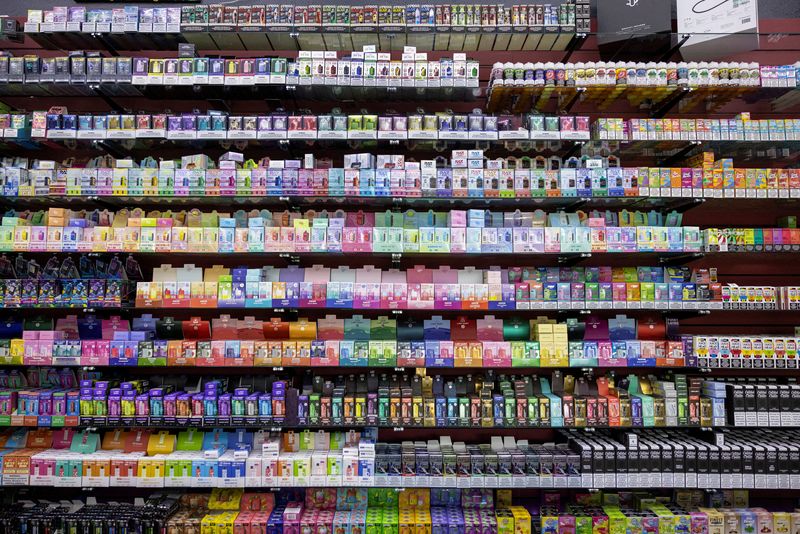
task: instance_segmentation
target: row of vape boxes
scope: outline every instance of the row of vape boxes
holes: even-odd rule
[[[628,167],[543,169],[548,164],[562,166],[561,160],[532,159],[529,163],[533,168],[510,168],[505,160],[484,160],[483,151],[455,151],[451,167],[439,167],[435,161],[410,162],[399,156],[355,154],[345,160],[346,168],[302,168],[300,160],[272,161],[269,168],[230,168],[230,163],[220,162],[220,169],[176,168],[174,162],[162,161],[159,167],[134,167],[132,160],[118,160],[115,168],[56,168],[55,162],[37,162],[37,168],[28,169],[9,165],[0,170],[0,182],[4,196],[73,195],[145,195],[162,196],[217,195],[258,196],[299,194],[304,195],[442,197],[513,197],[626,196],[716,196],[730,198],[784,198],[800,196],[800,169],[734,168],[664,168]]]
[[[714,335],[696,335],[691,338],[692,347],[691,351],[697,359],[697,363],[700,367],[713,368],[798,368],[797,357],[798,339],[793,337],[775,336],[736,336]]]
[[[624,340],[568,341],[565,333],[554,334],[542,331],[537,341],[376,341],[328,340],[272,341],[223,340],[203,341],[175,340],[136,340],[138,332],[115,334],[116,340],[0,340],[0,360],[3,364],[54,365],[169,366],[250,367],[319,366],[370,367],[423,367],[440,368],[463,367],[692,367],[697,366],[697,360],[681,341]]]
[[[797,251],[800,247],[800,230],[793,228],[711,228],[700,231],[697,227],[634,226],[624,227],[597,225],[593,226],[535,227],[425,227],[415,228],[359,226],[343,227],[344,219],[316,219],[311,226],[307,219],[296,219],[291,226],[253,226],[246,228],[229,226],[173,227],[171,219],[147,219],[144,226],[111,227],[105,226],[84,226],[86,221],[76,221],[68,226],[39,226],[17,225],[17,219],[3,218],[14,225],[0,225],[0,251],[95,252],[200,252],[223,253],[272,252],[313,253],[317,252],[446,253],[589,253],[676,252],[766,252]]]
[[[533,115],[527,118],[508,115],[459,114],[443,113],[420,115],[401,115],[381,116],[372,114],[348,115],[268,115],[230,116],[222,113],[170,115],[84,115],[32,112],[30,133],[31,137],[95,139],[100,138],[132,139],[138,137],[180,139],[334,139],[389,139],[466,140],[527,139],[556,140],[561,139],[590,140],[589,117],[565,117],[557,123],[561,129],[547,129],[546,118]],[[19,120],[17,115],[12,115],[12,119]]]
[[[24,416],[79,415],[91,422],[103,418],[103,424],[132,424],[135,417],[138,422],[190,424],[199,421],[238,425],[256,422],[323,425],[362,424],[432,426],[631,426],[709,426],[725,424],[725,386],[719,383],[705,384],[700,380],[680,376],[669,382],[632,378],[629,391],[614,388],[607,378],[598,378],[594,387],[586,381],[554,372],[552,391],[548,379],[501,380],[497,389],[489,382],[475,384],[477,395],[469,394],[467,387],[472,380],[446,381],[439,376],[430,383],[417,379],[381,384],[376,375],[359,375],[358,384],[366,390],[359,393],[345,383],[327,385],[317,376],[320,387],[314,392],[293,390],[283,381],[274,381],[269,392],[254,392],[251,387],[237,387],[229,394],[216,380],[180,392],[170,387],[150,387],[135,381],[119,383],[89,379],[80,380],[80,389],[66,390],[46,388],[3,389],[0,414]],[[79,410],[74,396],[80,391]],[[784,408],[788,416],[793,407],[787,404]],[[650,396],[640,391],[654,391]]]
[[[249,86],[266,84],[311,85],[316,84],[354,86],[400,86],[403,82],[414,81],[413,86],[446,87],[479,87],[479,65],[477,61],[467,59],[465,54],[456,54],[451,58],[428,61],[426,53],[409,52],[392,61],[390,53],[357,52],[341,57],[334,51],[301,51],[295,60],[275,57],[230,59],[200,57],[162,58],[85,56],[79,53],[68,56],[42,58],[34,55],[16,57],[0,56],[0,83],[45,83],[52,82],[76,84],[107,83],[142,85],[224,85]]]
[[[608,487],[760,488],[767,489],[786,489],[800,487],[800,449],[797,445],[798,433],[794,430],[781,430],[735,431],[728,433],[715,433],[713,442],[700,439],[681,432],[658,429],[642,433],[629,433],[619,436],[601,432],[591,435],[572,435],[571,446],[580,457],[581,487],[599,488]]]
[[[58,525],[61,518],[94,528],[115,524],[110,517],[117,515],[117,525],[135,528],[149,520],[158,526],[164,521],[170,534],[189,534],[200,531],[212,534],[225,531],[240,534],[297,534],[323,534],[334,531],[342,534],[403,532],[411,534],[480,534],[490,532],[500,534],[531,534],[531,527],[546,534],[573,529],[579,534],[597,534],[607,531],[612,523],[614,530],[640,527],[662,534],[674,534],[690,528],[699,533],[722,534],[726,527],[796,533],[800,525],[800,512],[771,511],[744,506],[710,507],[690,503],[656,502],[646,494],[637,494],[642,505],[611,504],[614,495],[607,495],[608,504],[590,502],[578,504],[568,503],[562,511],[557,505],[542,505],[532,513],[522,506],[511,506],[510,490],[498,490],[497,500],[493,499],[492,490],[427,489],[420,488],[397,492],[390,488],[369,488],[311,489],[301,492],[258,493],[213,489],[210,494],[182,494],[177,512],[174,503],[177,497],[151,496],[143,506],[133,506],[126,503],[82,505],[75,511],[74,504],[57,506],[51,502],[34,505],[8,512],[14,521],[30,529],[43,525]]]
[[[631,86],[760,86],[762,77],[771,81],[776,86],[795,85],[796,69],[795,65],[761,66],[754,62],[621,62],[591,61],[574,63],[550,62],[498,62],[493,65],[490,77],[490,87],[531,82],[535,85],[600,86],[626,85]]]
[[[731,425],[739,427],[795,427],[800,425],[800,387],[796,384],[777,384],[767,383],[751,380],[738,380],[734,382],[706,381],[703,385],[703,392],[714,394],[725,392],[727,400],[726,407],[728,420]]]
[[[313,308],[390,310],[395,309],[465,310],[645,309],[680,310],[703,309],[758,310],[798,309],[798,302],[777,298],[791,290],[796,294],[798,288],[777,288],[773,287],[683,283],[611,283],[429,284],[365,282],[291,282],[225,281],[216,282],[137,282],[136,287],[135,306],[149,308],[180,308],[193,307],[216,308]],[[36,281],[7,281],[3,301],[8,305],[52,305],[96,302],[108,307],[119,305],[120,297],[108,300],[99,291],[88,295],[85,301],[83,292],[67,294],[56,281],[45,281],[48,292],[43,300]],[[27,283],[28,288],[18,292],[18,287]],[[15,282],[11,290],[7,287],[9,282]]]
[[[29,306],[34,307],[81,307],[120,308],[124,303],[129,302],[132,283],[124,280],[104,279],[83,279],[21,280],[5,279],[0,281],[0,301],[4,306],[11,307]]]
[[[593,124],[593,138],[604,140],[673,140],[696,141],[791,141],[800,139],[800,119],[671,119],[631,119],[600,118]]]
[[[647,494],[637,493],[642,504],[620,502],[617,495],[602,495],[608,503],[594,502],[568,503],[563,510],[557,505],[543,505],[530,512],[523,506],[511,506],[511,490],[498,490],[496,500],[492,490],[471,490],[420,488],[396,492],[390,488],[310,488],[304,492],[244,493],[240,490],[212,489],[210,494],[183,493],[180,497],[150,496],[144,506],[116,503],[82,504],[75,511],[74,504],[57,506],[53,503],[33,504],[8,513],[14,523],[30,528],[41,525],[56,526],[62,518],[95,528],[114,524],[110,517],[119,514],[117,525],[136,528],[146,518],[156,525],[166,522],[167,532],[178,534],[230,532],[238,534],[297,534],[323,534],[334,531],[342,534],[403,532],[411,534],[478,534],[489,532],[500,534],[531,534],[531,527],[546,534],[554,534],[562,530],[573,529],[579,534],[597,534],[607,531],[612,523],[616,529],[642,527],[661,534],[674,534],[690,528],[701,534],[722,534],[726,527],[794,533],[800,528],[800,513],[772,511],[744,506],[703,507],[701,503],[657,502]]]
[[[542,446],[511,438],[493,438],[491,445],[466,445],[441,437],[439,442],[388,444],[363,440],[339,450],[281,451],[277,445],[270,450],[262,448],[249,453],[228,449],[218,455],[224,432],[219,432],[210,449],[175,451],[176,437],[165,433],[150,436],[163,442],[147,454],[101,451],[85,453],[59,449],[4,449],[2,485],[110,486],[171,487],[323,486],[468,487],[581,487],[585,488],[628,487],[741,488],[787,489],[800,487],[800,454],[795,430],[717,433],[715,442],[705,441],[677,431],[653,430],[617,436],[602,432],[595,434],[570,434],[570,446]],[[99,435],[85,433],[82,437],[99,449]],[[86,468],[92,480],[81,481]],[[62,475],[67,481],[53,481]]]
[[[116,528],[122,530],[130,529],[142,531],[153,527],[159,529],[173,521],[178,515],[177,501],[176,497],[154,496],[149,497],[139,505],[132,502],[96,503],[94,499],[78,500],[68,503],[62,503],[56,506],[33,501],[27,506],[5,511],[6,529],[3,533],[15,530],[22,531],[39,528],[56,530],[63,528],[68,529],[72,527],[85,526],[99,532],[105,528],[110,529]],[[188,534],[187,530],[175,530],[172,534]],[[241,531],[241,534],[257,534],[253,531]]]
[[[428,227],[416,228],[357,226],[347,227],[336,225],[346,223],[343,219],[315,219],[313,228],[308,219],[297,219],[292,226],[274,227],[259,225],[253,220],[249,228],[221,227],[188,227],[156,226],[136,227],[80,226],[81,221],[72,226],[0,226],[0,250],[10,251],[149,252],[286,252],[311,253],[315,252],[452,253],[555,253],[701,252],[706,249],[703,244],[707,232],[693,226],[678,227],[654,226],[623,227],[599,225],[595,226],[535,227],[452,227]],[[763,234],[779,235],[781,246],[784,232],[790,244],[800,245],[800,229],[758,229],[764,245]],[[735,251],[719,238],[728,233],[714,232],[714,251]]]
[[[546,317],[527,318],[509,317],[501,320],[490,315],[473,319],[464,316],[451,319],[435,316],[425,319],[408,318],[400,321],[385,316],[369,317],[358,315],[343,317],[328,315],[315,321],[304,318],[286,320],[276,317],[264,321],[249,317],[238,319],[223,314],[210,320],[197,317],[182,321],[169,317],[157,318],[150,314],[144,314],[129,321],[116,316],[101,320],[92,314],[87,314],[78,319],[76,314],[58,319],[55,331],[52,322],[32,321],[25,323],[17,318],[5,318],[2,323],[2,339],[20,338],[27,341],[66,340],[122,340],[141,341],[158,339],[165,340],[202,340],[301,341],[305,340],[412,341],[515,341],[539,340],[545,334],[567,336],[573,340],[585,339],[585,324],[591,324],[594,335],[586,339],[607,340],[642,339],[658,339],[658,332],[666,331],[670,338],[677,334],[672,331],[673,322],[646,318],[637,325],[636,320],[622,315],[607,319],[591,316],[584,321],[559,324]]]
[[[453,115],[449,114],[398,116],[358,115],[313,115],[293,116],[277,115],[229,116],[221,114],[203,115],[64,115],[35,112],[31,116],[31,137],[94,139],[100,138],[119,139],[150,138],[185,139],[303,139],[307,140],[376,138],[380,139],[505,140],[675,140],[698,141],[726,140],[737,141],[790,141],[800,139],[800,119],[741,120],[731,119],[638,119],[598,119],[594,132],[590,131],[588,119],[584,117],[571,128],[545,129],[545,123],[509,115]],[[27,123],[27,115],[8,115],[7,137],[18,136]]]
[[[124,304],[130,301],[130,291],[132,284],[125,280],[107,280],[97,278],[93,279],[15,280],[10,279],[0,280],[0,301],[6,307],[62,307],[69,308],[74,307],[119,308]]]
[[[154,8],[131,5],[113,9],[88,9],[82,6],[56,6],[51,10],[28,10],[25,32],[134,32],[147,33],[192,31],[222,28],[251,31],[268,27],[317,26],[363,26],[452,27],[481,27],[512,26],[517,27],[540,26],[574,26],[577,20],[588,20],[590,13],[588,1],[581,0],[560,5],[544,4],[517,4],[506,6],[491,4],[461,4],[443,5],[423,4],[395,5],[322,5],[266,4],[243,6],[214,5]]]
[[[129,139],[140,137],[179,139],[347,139],[350,133],[364,138],[454,140],[473,138],[479,140],[514,139],[549,140],[569,139],[578,140],[673,140],[696,141],[728,140],[735,141],[791,141],[800,139],[800,119],[739,120],[735,119],[598,119],[591,132],[588,117],[566,117],[577,121],[557,130],[546,128],[545,118],[522,120],[514,116],[471,114],[449,114],[396,116],[360,115],[272,115],[230,116],[222,114],[146,115],[89,115],[57,114],[37,111],[32,113],[30,136],[34,137],[90,139],[94,138]],[[26,124],[26,115],[8,115],[8,136],[16,136]]]
[[[797,338],[775,336],[695,336],[679,341],[568,341],[558,336],[538,341],[485,342],[414,341],[356,341],[338,340],[296,341],[191,341],[69,340],[0,340],[0,358],[7,364],[54,365],[141,365],[286,366],[298,364],[320,366],[366,366],[375,365],[413,367],[431,366],[450,367],[510,366],[515,367],[568,367],[681,366],[709,368],[797,368]],[[116,349],[112,363],[112,341]]]
[[[491,447],[453,443],[446,436],[417,448],[412,441],[401,444],[379,444],[363,439],[336,449],[321,446],[317,449],[291,451],[281,447],[278,439],[268,437],[266,442],[251,433],[237,431],[232,438],[224,431],[204,434],[189,430],[177,436],[163,432],[137,437],[143,446],[143,452],[100,450],[100,437],[96,434],[77,434],[73,441],[83,439],[85,443],[68,449],[48,448],[2,449],[2,485],[51,485],[65,487],[93,486],[152,487],[289,487],[318,486],[485,487],[540,487],[567,487],[580,482],[579,457],[565,449],[547,448],[511,438],[493,438]],[[227,447],[235,439],[234,447]]]
[[[606,427],[720,426],[726,423],[726,390],[700,389],[701,380],[681,378],[673,383],[642,380],[642,389],[655,388],[653,394],[615,389],[604,378],[598,379],[595,391],[583,382],[578,384],[575,391],[551,391],[549,380],[519,381],[505,384],[500,393],[492,393],[491,388],[482,388],[477,395],[452,396],[425,394],[419,389],[414,395],[413,387],[397,387],[379,386],[376,393],[346,393],[344,387],[335,387],[329,394],[299,393],[280,382],[273,383],[272,393],[251,392],[250,388],[236,388],[233,393],[203,392],[192,393],[170,392],[157,388],[139,393],[135,390],[81,388],[80,413],[82,423],[111,425],[208,424],[237,425],[246,424],[333,425],[366,425],[428,427]],[[26,402],[19,400],[16,412],[2,415],[72,415],[76,414],[20,413],[20,408],[31,408],[34,392],[28,392]],[[562,377],[554,373],[553,385],[562,388]],[[775,409],[775,426],[781,426],[780,411]],[[8,408],[14,408],[14,394],[9,392]],[[787,422],[792,413],[786,411]]]
[[[501,534],[513,534],[516,527],[519,534],[531,534],[531,517],[525,508],[515,507],[496,511],[490,510],[465,510],[453,507],[448,508],[440,507],[399,510],[395,507],[347,510],[303,508],[302,503],[289,502],[284,505],[279,505],[271,514],[267,512],[224,512],[204,515],[198,525],[204,533],[221,533],[226,531],[244,534],[258,534],[266,532],[321,534],[329,532],[338,532],[342,534],[356,534],[364,531],[373,534],[397,532],[422,533],[433,532],[437,534],[450,532],[455,533],[461,532],[475,534],[494,532]],[[186,531],[169,528],[169,533],[180,534],[190,531],[193,526]],[[174,521],[170,517],[169,526]]]
[[[87,212],[55,207],[45,210],[23,212],[9,211],[2,218],[2,226],[103,227],[154,227],[243,228],[266,227],[271,228],[292,227],[303,231],[315,227],[349,227],[418,229],[422,227],[458,228],[603,227],[678,227],[682,219],[676,211],[665,216],[656,211],[630,211],[592,210],[583,217],[577,212],[563,212],[547,213],[542,210],[505,212],[486,209],[457,209],[446,211],[417,211],[412,209],[401,212],[385,211],[381,212],[347,211],[340,209],[333,211],[272,211],[265,209],[247,212],[240,210],[233,214],[214,211],[202,211],[197,208],[166,213],[162,218],[159,211],[148,217],[143,208],[123,209],[119,211]]]

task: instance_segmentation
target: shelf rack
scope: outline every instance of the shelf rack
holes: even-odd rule
[[[592,156],[615,155],[626,161],[649,161],[660,167],[676,166],[700,152],[711,151],[718,157],[731,158],[749,167],[793,167],[800,161],[800,141],[729,141],[635,140],[630,141],[604,140],[589,141],[524,139],[518,140],[462,139],[258,139],[101,139],[65,139],[5,138],[0,141],[0,154],[7,155],[25,153],[32,157],[54,151],[67,153],[78,150],[86,154],[110,154],[118,158],[131,157],[145,157],[157,149],[166,154],[184,154],[188,151],[201,150],[211,154],[222,154],[235,143],[236,147],[256,156],[277,152],[297,158],[311,149],[323,151],[384,151],[411,150],[434,156],[456,149],[485,149],[490,158],[500,154],[513,155],[526,155],[534,151],[538,154],[563,158],[585,154]]]
[[[379,51],[402,50],[406,46],[415,46],[419,49],[464,52],[484,50],[497,52],[520,51],[564,51],[585,39],[585,35],[576,33],[574,27],[543,26],[525,27],[408,27],[402,25],[380,26],[309,26],[279,25],[281,26],[249,27],[246,32],[231,26],[204,28],[197,26],[186,26],[175,32],[163,34],[135,34],[120,32],[25,32],[28,36],[43,48],[53,50],[74,49],[105,50],[112,53],[124,51],[177,49],[180,44],[190,43],[203,50],[235,51],[310,50],[359,50],[364,46],[375,46]]]
[[[587,107],[593,114],[617,111],[650,117],[727,113],[731,107],[768,106],[772,113],[789,113],[800,105],[796,88],[688,88],[576,87],[411,88],[285,87],[144,87],[122,84],[102,84],[98,87],[2,84],[0,95],[12,102],[21,97],[90,99],[93,106],[136,110],[144,98],[147,106],[181,105],[181,100],[215,100],[214,107],[230,107],[231,101],[247,101],[256,106],[273,105],[316,106],[315,101],[354,104],[389,101],[416,104],[485,105],[490,112],[570,111]],[[506,59],[536,56],[566,60],[594,53],[583,47],[596,36],[577,32],[575,28],[541,27],[476,28],[344,27],[315,28],[285,26],[248,28],[245,32],[232,27],[184,27],[169,33],[136,34],[128,32],[28,32],[26,36],[47,50],[90,49],[113,55],[144,49],[151,51],[173,50],[189,42],[199,49],[224,53],[299,50],[354,50],[370,44],[383,51],[411,46],[434,51],[469,52]],[[607,209],[711,210],[736,209],[745,219],[772,209],[797,210],[797,199],[787,198],[704,198],[687,191],[678,197],[639,196],[629,197],[477,198],[318,197],[296,195],[265,197],[38,196],[0,199],[2,206],[9,209],[158,207],[277,208],[352,207],[383,209],[546,209],[550,210]],[[473,139],[427,140],[240,140],[235,140],[249,152],[300,154],[305,151],[374,150],[442,151],[452,148],[486,148],[488,153],[538,153],[565,157],[584,154],[618,154],[625,160],[643,161],[660,166],[677,165],[702,151],[713,150],[717,158],[732,157],[745,166],[796,166],[800,160],[800,142],[672,141],[557,141]],[[396,310],[406,315],[471,314],[574,316],[623,312],[633,315],[657,313],[691,319],[714,317],[715,327],[739,329],[757,334],[768,326],[785,330],[797,320],[797,310],[722,310],[698,305],[684,308],[643,310],[634,308],[499,310]],[[3,154],[42,157],[107,152],[115,156],[228,151],[231,140],[124,140],[6,139],[0,147]],[[770,270],[776,264],[791,274],[798,249],[772,252],[753,250],[731,253],[642,253],[613,258],[627,264],[678,265],[720,260],[729,264],[757,262],[770,269],[763,276],[784,277]],[[342,254],[250,253],[230,255],[232,261],[297,264],[302,261],[357,262],[454,261],[455,255],[401,253]],[[141,312],[187,316],[256,311],[272,315],[321,315],[330,309],[274,308],[103,308],[77,307],[71,308],[6,308],[9,315],[19,310],[62,317],[68,312],[111,314]],[[329,425],[305,425],[252,421],[235,424],[231,421],[142,422],[135,419],[122,421],[77,420],[79,429],[126,426],[180,429],[195,423],[199,428],[238,427],[278,430],[362,428],[367,422],[342,421]],[[613,257],[609,254],[463,255],[463,260],[508,265],[543,259],[557,265],[590,264]],[[657,369],[664,372],[701,373],[705,376],[775,376],[791,379],[797,369],[713,369],[663,368],[591,368],[589,372],[648,373]],[[543,481],[494,479],[486,487],[547,488],[589,488],[606,486],[603,478],[578,480],[574,478]],[[241,368],[136,368],[117,368],[120,372],[224,374],[300,371],[289,367]],[[446,430],[465,433],[494,432],[507,435],[553,431],[551,427],[491,427],[470,425]],[[393,441],[427,435],[431,427],[406,425],[381,425]],[[216,262],[228,254],[175,253],[174,258]],[[501,368],[498,373],[547,373],[554,368]],[[709,428],[691,427],[687,432],[726,433],[730,426]],[[404,482],[400,477],[377,485],[418,487],[417,481]],[[353,309],[347,314],[387,315],[391,310]],[[463,481],[435,481],[442,487],[465,487]],[[321,370],[348,373],[360,368],[333,367]],[[405,372],[405,368],[366,368],[380,372]],[[153,260],[158,254],[119,252]],[[44,259],[55,252],[25,252]],[[646,486],[638,480],[618,487]],[[23,426],[40,425],[38,421],[22,420]],[[709,328],[705,320],[691,329]],[[454,375],[468,368],[446,369]],[[606,429],[595,426],[575,433]]]

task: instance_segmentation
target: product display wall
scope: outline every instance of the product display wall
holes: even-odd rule
[[[579,0],[551,4],[317,5],[34,5],[19,22],[24,38],[0,57],[0,422],[0,532],[337,533],[669,533],[800,532],[799,388],[797,384],[800,294],[798,207],[800,196],[800,68],[792,46],[682,62],[679,47],[658,57],[600,57],[594,6]],[[789,20],[769,19],[767,5],[760,28],[780,30]]]

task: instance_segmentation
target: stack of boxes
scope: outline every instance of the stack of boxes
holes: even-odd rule
[[[566,324],[560,324],[553,320],[543,319],[539,319],[535,326],[535,336],[534,340],[539,342],[540,365],[544,367],[564,367],[569,366],[569,344]]]

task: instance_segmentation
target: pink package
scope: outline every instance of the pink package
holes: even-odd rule
[[[102,338],[105,340],[110,340],[114,339],[114,333],[120,331],[129,331],[130,329],[129,324],[127,320],[123,320],[118,316],[112,316],[111,318],[102,320]]]

